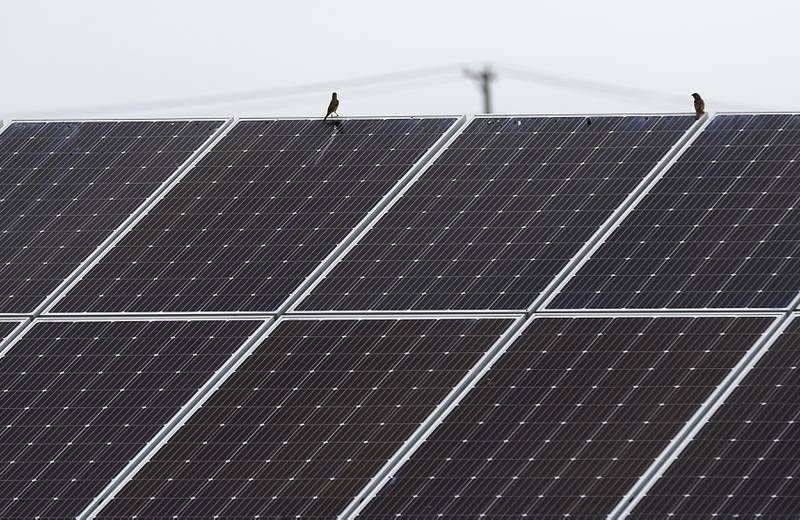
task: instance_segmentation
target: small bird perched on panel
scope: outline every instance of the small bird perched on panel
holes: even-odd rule
[[[338,118],[338,113],[336,113],[337,108],[338,110],[339,102],[336,92],[332,92],[332,97],[327,109],[327,112],[323,120],[326,121],[328,117],[332,114],[336,114]]]
[[[697,120],[705,113],[704,110],[705,105],[704,101],[698,93],[693,93],[692,96],[694,99],[695,116],[695,120]]]

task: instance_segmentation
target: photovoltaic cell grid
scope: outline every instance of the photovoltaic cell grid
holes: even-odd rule
[[[628,518],[638,519],[669,518],[683,519],[712,518],[750,518],[781,519],[796,518],[800,507],[800,406],[797,399],[800,391],[800,321],[795,320],[763,356],[694,439],[654,485]]]
[[[453,411],[367,505],[359,517],[379,519],[392,518],[604,518],[773,320],[769,318],[675,318],[549,318],[535,319]]]
[[[35,325],[0,360],[0,518],[73,518],[83,510],[233,353],[261,323],[250,321],[224,321],[128,322],[46,322]]]
[[[689,116],[636,116],[632,117],[546,117],[481,118],[473,121],[411,188],[298,307],[303,310],[354,310],[525,309],[538,295],[694,122]]]
[[[352,119],[333,129],[317,120],[240,121],[123,240],[66,295],[54,309],[59,312],[238,311],[275,311],[336,246],[455,123],[453,118],[427,119]]]
[[[512,322],[508,319],[465,320],[364,320],[288,321],[281,323],[245,362],[127,485],[100,513],[99,518],[259,518],[332,518],[339,514]]]
[[[548,307],[557,308],[775,308],[788,306],[800,290],[800,164],[800,115],[777,114],[773,115],[717,115],[680,158],[576,274]]]
[[[217,130],[223,121],[148,121],[144,122],[49,122],[13,123],[0,134],[0,299],[0,313],[30,313],[149,196]]]

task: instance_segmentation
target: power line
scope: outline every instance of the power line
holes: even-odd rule
[[[676,105],[689,105],[689,94],[683,95],[677,95],[655,90],[627,86],[613,83],[545,73],[538,71],[520,69],[513,66],[501,65],[496,68],[501,74],[510,78],[538,84],[590,93],[595,95],[599,94],[619,98],[624,100],[666,103]],[[729,102],[717,99],[713,104],[717,107],[722,107],[730,109],[753,110],[752,106],[746,107],[741,104]]]
[[[426,68],[398,72],[313,83],[212,95],[133,102],[111,103],[79,106],[15,111],[29,117],[51,117],[58,114],[107,114],[117,112],[128,112],[219,105],[267,100],[273,98],[284,98],[344,88],[366,88],[372,86],[413,80],[428,79],[459,73],[459,67],[451,65]]]
[[[381,96],[386,96],[394,93],[434,87],[463,80],[460,76],[454,74],[450,76],[444,76],[438,79],[428,80],[422,83],[418,80],[412,80],[396,85],[388,85],[379,89],[372,87],[353,87],[348,90],[348,100],[353,98],[352,94],[357,94],[358,99]],[[234,101],[226,104],[227,107],[238,104],[247,103],[251,110],[255,111],[276,106],[282,108],[307,105],[314,103],[319,104],[320,100],[319,93],[314,94],[309,93],[289,98],[269,98],[262,100],[252,100]]]
[[[29,118],[74,115],[81,116],[169,110],[220,105],[229,105],[247,103],[280,102],[281,106],[299,105],[315,100],[321,92],[349,89],[359,91],[380,88],[380,91],[360,92],[360,96],[374,96],[397,91],[436,85],[457,79],[461,73],[478,81],[482,91],[484,113],[492,113],[490,84],[500,76],[546,86],[614,97],[631,102],[656,102],[682,106],[688,103],[686,96],[666,93],[654,90],[627,86],[614,83],[541,72],[503,64],[494,69],[487,65],[473,72],[459,64],[451,64],[396,72],[288,86],[209,95],[145,101],[112,103],[79,106],[30,110],[15,110],[14,114]],[[726,102],[716,99],[713,106],[733,110],[752,110],[756,107]],[[426,81],[425,85],[419,85],[419,81]]]
[[[544,73],[505,66],[501,66],[497,69],[504,75],[514,79],[532,82],[536,84],[594,93],[599,93],[628,99],[632,98],[649,101],[686,102],[686,96],[680,96],[644,89],[624,86],[617,84]]]

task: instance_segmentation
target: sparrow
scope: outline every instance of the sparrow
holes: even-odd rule
[[[332,97],[327,109],[327,112],[323,120],[325,122],[332,113],[336,113],[338,118],[338,114],[336,111],[339,105],[339,100],[338,100],[336,92],[332,92]]]
[[[694,98],[695,120],[697,120],[705,113],[704,110],[705,105],[704,101],[698,93],[693,93],[692,96]]]

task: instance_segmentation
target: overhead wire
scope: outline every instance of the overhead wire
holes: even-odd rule
[[[436,87],[447,84],[451,84],[463,80],[455,71],[449,76],[444,75],[438,78],[426,79],[413,79],[405,80],[396,84],[388,84],[384,87],[366,86],[356,86],[348,89],[349,98],[353,98],[356,93],[358,99],[386,96],[400,92]],[[314,93],[310,93],[294,96],[290,98],[268,98],[252,100],[233,101],[224,105],[227,107],[246,104],[250,110],[262,110],[277,107],[283,108],[307,105],[314,103],[318,104],[321,90]],[[176,110],[186,107],[177,107]],[[171,107],[164,110],[170,111]]]
[[[14,111],[30,117],[76,114],[85,114],[100,115],[114,113],[183,108],[233,104],[274,99],[283,99],[337,89],[356,88],[364,88],[412,80],[430,79],[459,73],[459,68],[455,66],[439,66],[398,72],[356,77],[351,78],[272,88],[258,89],[237,92],[188,97],[130,102],[119,102],[68,107],[55,107],[32,110],[20,110]]]
[[[505,77],[537,84],[589,93],[595,95],[602,95],[616,98],[634,103],[642,102],[659,103],[684,106],[689,103],[689,93],[678,95],[651,89],[636,87],[631,87],[614,83],[553,74],[532,70],[528,70],[513,66],[502,64],[494,68],[498,73]],[[753,110],[752,106],[747,107],[738,103],[715,99],[714,105],[718,108],[748,110]]]
[[[248,104],[260,107],[268,107],[273,103],[280,103],[281,107],[302,105],[315,101],[320,93],[335,90],[345,90],[358,91],[360,96],[369,97],[448,83],[463,77],[464,64],[451,64],[432,67],[287,86],[197,96],[139,101],[106,103],[67,107],[55,107],[31,110],[14,110],[13,114],[29,118],[67,116],[71,115],[90,116],[168,111],[175,111],[180,109]],[[646,88],[625,86],[615,83],[542,72],[507,64],[499,64],[495,67],[487,66],[504,78],[550,87],[616,98],[633,104],[652,103],[682,106],[687,105],[687,97]],[[715,99],[714,106],[723,109],[753,110],[757,108]]]

